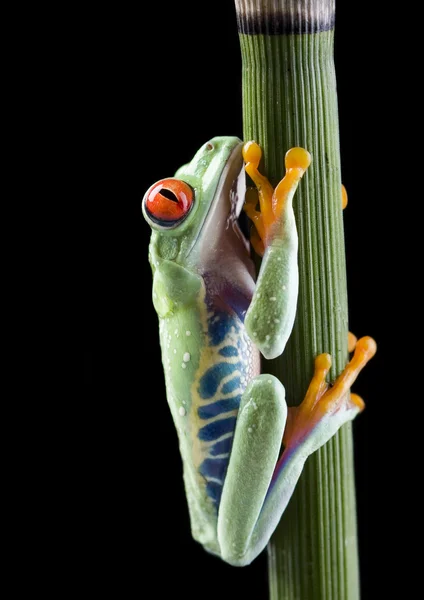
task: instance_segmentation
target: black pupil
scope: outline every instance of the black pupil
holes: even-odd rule
[[[170,190],[166,188],[162,188],[160,192],[162,196],[174,202],[178,203],[178,199],[176,195]]]

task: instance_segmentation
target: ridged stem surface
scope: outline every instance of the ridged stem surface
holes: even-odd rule
[[[334,0],[236,0],[243,65],[243,102],[244,140],[257,140],[263,149],[262,170],[275,185],[284,174],[284,154],[292,146],[303,146],[310,151],[313,161],[296,193],[294,205],[299,237],[299,264],[300,286],[295,326],[284,354],[275,361],[263,361],[263,371],[275,374],[285,385],[288,405],[297,405],[302,401],[312,375],[314,357],[321,352],[329,352],[333,359],[331,381],[341,372],[348,360],[347,345],[348,320],[341,187],[337,101],[333,51]],[[269,546],[270,600],[357,600],[359,595],[353,455],[351,426],[347,425],[325,446],[309,458],[294,495]]]

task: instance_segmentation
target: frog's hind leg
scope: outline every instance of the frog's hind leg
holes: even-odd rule
[[[268,490],[278,458],[287,415],[284,387],[278,379],[270,375],[259,375],[252,380],[244,392],[240,406],[231,454],[220,503],[218,517],[218,540],[222,558],[231,565],[240,566],[250,563],[253,558],[250,549],[251,538]]]
[[[358,340],[353,357],[332,386],[325,381],[331,365],[331,358],[329,354],[320,354],[315,360],[315,371],[303,402],[297,407],[289,408],[288,417],[283,439],[284,451],[277,464],[269,491],[251,539],[251,548],[258,552],[263,549],[279,521],[289,501],[307,458],[333,436],[343,424],[353,419],[364,407],[364,402],[359,396],[350,393],[350,388],[361,370],[376,352],[376,345],[373,339],[367,336]]]
[[[253,380],[243,399],[243,405],[235,433],[235,446],[231,456],[228,474],[224,486],[223,503],[220,507],[218,523],[218,538],[223,558],[232,564],[247,565],[265,548],[291,497],[308,456],[329,440],[343,424],[352,419],[365,408],[362,399],[355,394],[350,394],[350,387],[361,370],[376,351],[376,344],[371,337],[362,337],[356,344],[354,355],[332,386],[325,380],[332,363],[330,354],[321,354],[316,358],[314,374],[301,406],[288,409],[287,420],[283,385],[269,376],[261,376]],[[278,434],[284,427],[284,450],[277,463],[278,446]]]

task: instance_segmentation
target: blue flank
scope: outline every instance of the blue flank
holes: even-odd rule
[[[223,342],[225,338],[233,326],[238,334],[240,330],[239,319],[233,315],[222,311],[214,311],[208,321],[208,331],[212,346],[216,346]]]
[[[235,428],[236,421],[236,417],[229,417],[229,418],[216,421],[212,422],[205,426],[200,429],[198,435],[199,439],[203,441],[212,441],[222,436],[227,433],[233,432]]]
[[[240,377],[235,377],[229,381],[224,384],[222,388],[222,393],[226,394],[234,391],[240,387],[241,385],[241,381]]]
[[[236,347],[229,345],[230,346],[226,346],[219,350],[219,354],[226,357],[237,357],[238,355],[238,350]]]
[[[207,399],[211,398],[215,395],[220,384],[223,378],[231,374],[235,371],[240,369],[242,365],[240,362],[234,363],[221,362],[210,367],[200,379],[198,391],[202,399]]]
[[[199,469],[199,472],[206,477],[210,477],[216,479],[220,479],[222,482],[226,470],[226,466],[225,461],[217,459],[205,459]]]
[[[213,456],[230,453],[233,441],[232,437],[228,437],[218,442],[213,445],[210,450],[210,454]]]
[[[204,372],[199,381],[198,392],[202,400],[211,400],[210,404],[204,404],[198,408],[198,416],[207,423],[198,429],[198,438],[203,442],[213,442],[208,449],[208,456],[199,467],[199,473],[206,479],[206,492],[218,510],[232,446],[237,417],[224,415],[238,410],[243,392],[246,384],[241,384],[241,375],[247,376],[248,363],[246,351],[247,345],[242,324],[236,314],[212,309],[211,315],[208,319],[208,329],[210,346],[222,345],[231,331],[238,336],[237,347],[234,341],[223,346],[218,352],[222,357],[220,362],[211,366]],[[208,420],[221,416],[223,417],[208,424]],[[235,393],[233,397],[229,398],[221,397],[223,395]],[[222,385],[223,380],[230,376],[230,380]],[[235,358],[239,360],[234,363],[228,361]],[[220,439],[225,435],[225,439]]]
[[[222,493],[222,484],[218,484],[217,482],[209,481],[206,486],[207,495],[211,498],[217,507],[219,506],[220,501]]]
[[[216,416],[220,414],[238,409],[240,404],[241,398],[241,394],[232,398],[219,400],[210,404],[205,406],[199,407],[198,414],[200,418],[206,420]]]

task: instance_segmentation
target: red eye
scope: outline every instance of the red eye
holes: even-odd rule
[[[174,224],[184,218],[188,213],[193,202],[194,193],[191,187],[180,179],[168,178],[159,181],[152,186],[145,195],[145,208],[147,213],[153,221],[164,226]]]

